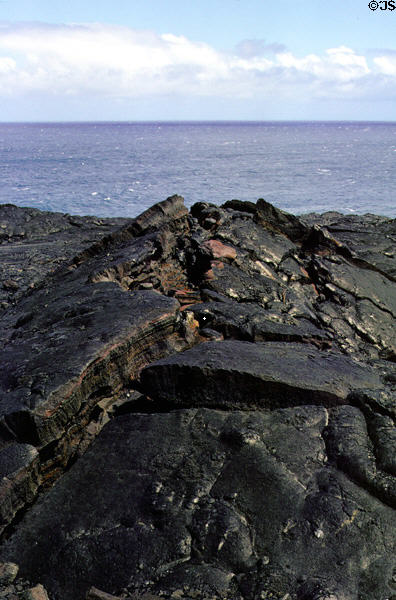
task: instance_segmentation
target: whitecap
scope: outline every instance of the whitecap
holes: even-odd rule
[[[92,192],[91,195],[94,196],[98,195],[98,192]]]

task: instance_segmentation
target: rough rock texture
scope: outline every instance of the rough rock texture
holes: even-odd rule
[[[32,288],[43,279],[44,274],[54,271],[63,263],[69,260],[84,249],[89,247],[100,238],[105,236],[118,229],[129,220],[124,218],[108,219],[101,219],[94,217],[83,217],[57,213],[43,212],[33,208],[23,208],[8,204],[2,204],[0,210],[0,307],[5,308],[10,304],[14,303],[27,289]]]
[[[15,563],[5,562],[0,562],[0,600],[16,600],[20,599],[25,600],[48,600],[48,595],[42,583],[32,586],[30,582],[18,576],[19,567]]]
[[[144,369],[141,375],[142,388],[147,395],[177,405],[213,406],[228,409],[239,408],[274,408],[299,404],[320,404],[327,407],[346,402],[349,392],[357,388],[378,390],[384,387],[377,370],[354,361],[338,353],[330,351],[324,352],[305,344],[272,342],[268,343],[254,343],[229,340],[220,342],[208,342],[204,348],[197,346],[185,352],[163,359]]]
[[[260,199],[256,204],[233,200],[220,207],[201,202],[187,211],[177,195],[127,222],[110,221],[104,237],[94,219],[68,217],[5,206],[8,222],[0,249],[8,248],[8,266],[1,281],[8,298],[0,319],[2,328],[0,391],[0,516],[3,535],[0,559],[22,578],[19,592],[13,579],[8,594],[47,594],[51,600],[110,598],[136,600],[167,598],[190,600],[395,600],[396,418],[396,221],[372,215],[355,217],[333,213],[294,217]],[[28,222],[29,236],[40,235],[39,219],[57,229],[54,247],[43,237],[41,253],[32,255],[24,285],[17,282],[18,248],[25,243],[16,226]],[[63,252],[72,227],[82,235]]]
[[[34,509],[7,545],[6,555],[17,556],[26,573],[34,573],[47,587],[55,598],[79,598],[91,584],[114,593],[126,588],[132,593],[150,591],[169,598],[179,588],[185,597],[255,599],[270,591],[281,599],[287,593],[302,594],[303,589],[320,585],[323,593],[343,594],[345,598],[385,597],[392,577],[394,542],[394,511],[343,473],[369,464],[369,455],[347,431],[341,453],[356,444],[358,455],[348,468],[337,469],[337,457],[330,462],[323,435],[330,418],[327,408],[302,406],[270,411],[221,412],[210,409],[188,409],[161,414],[123,416],[113,420],[87,452]],[[49,535],[54,551],[47,555]],[[364,443],[364,432],[358,431]]]
[[[39,484],[51,479],[86,447],[86,437],[92,437],[93,420],[100,423],[101,413],[97,404],[129,387],[142,367],[156,358],[187,347],[194,341],[194,329],[180,313],[179,301],[152,289],[140,289],[133,276],[137,272],[138,281],[142,269],[156,269],[169,248],[173,248],[172,228],[176,223],[182,232],[187,213],[181,199],[161,204],[116,233],[105,238],[55,271],[3,313],[1,320],[3,342],[0,351],[0,450],[3,456],[0,495],[4,499],[0,515],[0,529],[5,527],[16,512],[33,498]],[[36,467],[32,445],[40,450],[40,467]],[[155,227],[159,213],[163,226]],[[126,279],[131,282],[125,291]]]

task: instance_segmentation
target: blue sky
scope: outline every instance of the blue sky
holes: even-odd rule
[[[67,0],[1,0],[0,5],[0,121],[215,119],[349,119],[396,120],[396,10],[390,10],[396,2],[380,2],[376,11],[368,8],[368,0],[277,0],[127,0]]]

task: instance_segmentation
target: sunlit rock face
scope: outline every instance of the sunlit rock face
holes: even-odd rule
[[[207,600],[375,600],[396,597],[395,543],[396,473],[395,447],[396,341],[396,223],[373,215],[354,217],[333,213],[296,218],[259,199],[258,204],[230,201],[220,208],[202,201],[187,211],[180,196],[173,196],[132,220],[79,218],[0,206],[3,229],[0,250],[4,263],[2,282],[0,408],[1,529],[0,568],[13,573],[10,585],[57,600],[115,597],[133,599],[173,598]]]

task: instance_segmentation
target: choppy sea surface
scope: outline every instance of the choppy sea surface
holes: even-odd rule
[[[364,122],[194,122],[102,123],[0,123],[0,202],[83,215],[133,217],[156,202],[176,193],[184,196],[187,207],[200,200],[220,204],[233,198],[254,201],[262,197],[284,210],[297,214],[335,210],[346,213],[362,214],[368,212],[396,217],[396,123]]]

